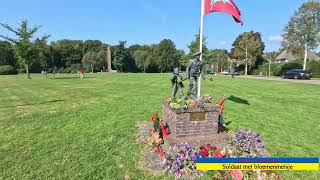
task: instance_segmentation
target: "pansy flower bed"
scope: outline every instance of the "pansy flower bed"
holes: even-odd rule
[[[202,171],[197,171],[195,166],[196,158],[199,157],[200,153],[197,148],[192,145],[188,144],[177,144],[169,149],[165,156],[160,163],[160,164],[163,168],[165,173],[168,174],[176,176],[176,177],[191,176],[195,177],[204,175]]]
[[[265,144],[260,134],[256,133],[251,130],[245,129],[241,129],[236,132],[234,137],[232,141],[231,140],[231,145],[237,150],[235,155],[239,157],[265,157],[266,155]]]
[[[211,171],[198,171],[196,168],[196,158],[202,158],[213,157],[217,158],[236,157],[266,157],[265,143],[261,135],[248,129],[239,129],[224,145],[216,146],[213,144],[204,144],[199,146],[192,144],[178,144],[171,146],[164,144],[164,136],[168,136],[170,132],[169,126],[159,117],[158,113],[153,113],[150,118],[153,125],[146,143],[144,143],[152,149],[151,152],[158,157],[151,160],[152,163],[159,164],[159,166],[156,165],[157,168],[162,169],[162,173],[170,176],[174,176],[177,178],[192,179],[203,176],[210,177],[213,179],[233,179],[237,180],[248,179],[273,179],[277,180],[281,177],[276,173],[272,171],[243,171],[239,170]],[[211,101],[204,99],[200,102],[205,104]],[[192,107],[192,102],[184,102],[180,104],[188,104]],[[197,108],[202,105],[196,104]],[[195,101],[193,103],[200,103]]]
[[[226,145],[222,147],[218,147],[214,145],[208,144],[197,146],[190,144],[178,144],[163,149],[167,149],[165,151],[160,148],[163,154],[158,154],[161,158],[159,165],[163,169],[163,173],[167,175],[174,176],[177,178],[184,178],[191,179],[203,176],[210,177],[214,179],[222,179],[220,180],[229,179],[239,180],[246,179],[272,179],[276,180],[280,179],[280,175],[272,171],[243,171],[239,170],[217,171],[200,171],[196,170],[196,159],[199,158],[214,157],[218,158],[233,157],[265,157],[265,145],[261,135],[247,129],[239,129],[231,139]]]

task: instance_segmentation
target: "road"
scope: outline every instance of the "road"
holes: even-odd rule
[[[267,77],[255,76],[250,75],[246,76],[236,76],[236,78],[241,78],[254,79],[271,80],[278,81],[282,81],[296,83],[313,84],[320,85],[320,79],[303,80],[301,79],[296,80],[294,79],[282,79],[279,77]]]

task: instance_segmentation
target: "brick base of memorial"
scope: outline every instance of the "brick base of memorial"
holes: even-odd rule
[[[165,137],[165,143],[171,146],[178,143],[185,143],[196,144],[200,145],[208,143],[216,145],[222,145],[228,139],[228,134],[224,133],[218,133],[218,114],[220,106],[215,104],[207,105],[203,108],[197,108],[181,109],[177,110],[173,109],[169,106],[170,99],[163,99],[163,120],[168,123],[171,132],[170,135]]]

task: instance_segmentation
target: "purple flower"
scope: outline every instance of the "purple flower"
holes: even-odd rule
[[[201,172],[197,171],[195,167],[195,163],[196,159],[199,155],[198,149],[193,146],[189,144],[178,144],[168,149],[170,150],[166,153],[166,156],[160,163],[163,168],[166,172],[171,174],[177,177],[180,177],[185,175],[192,176],[202,176]]]
[[[246,129],[241,129],[243,130],[238,130],[238,132],[236,133],[232,143],[235,147],[236,148],[240,150],[240,152],[245,152],[245,154],[240,154],[240,156],[244,155],[247,157],[255,157],[264,156],[265,154],[265,146],[263,141],[261,135],[254,132],[250,130]]]

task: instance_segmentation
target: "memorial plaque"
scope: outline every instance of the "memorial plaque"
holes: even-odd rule
[[[191,112],[190,115],[190,121],[205,121],[205,117],[206,113],[204,112]]]

